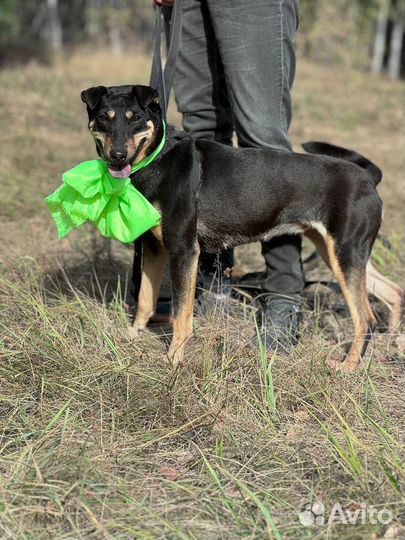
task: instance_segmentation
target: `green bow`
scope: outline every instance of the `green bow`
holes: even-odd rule
[[[81,226],[84,222],[89,221],[94,223],[102,235],[124,242],[132,242],[149,229],[158,225],[160,221],[160,214],[151,204],[131,183],[131,179],[117,179],[111,176],[108,170],[108,162],[101,160],[92,160],[81,163],[61,176],[64,184],[45,199],[57,227],[59,240],[67,235],[73,228]],[[165,143],[166,128],[164,124],[164,135],[159,145],[154,152],[132,167],[131,174],[148,166],[160,153]]]

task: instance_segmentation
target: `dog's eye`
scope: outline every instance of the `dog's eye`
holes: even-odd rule
[[[109,122],[110,118],[107,114],[102,113],[97,116],[97,120],[98,120],[102,122]]]
[[[140,114],[138,114],[134,113],[131,118],[131,121],[134,122],[138,122],[142,119],[142,115]]]

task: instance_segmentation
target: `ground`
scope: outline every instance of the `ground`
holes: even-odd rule
[[[218,307],[196,320],[196,333],[183,368],[174,372],[165,355],[168,342],[152,333],[134,343],[127,338],[127,316],[122,308],[132,251],[114,242],[110,254],[101,238],[89,225],[60,242],[42,199],[59,185],[61,172],[95,155],[79,93],[89,85],[146,82],[150,63],[146,56],[113,58],[106,53],[80,51],[50,67],[32,64],[2,71],[0,89],[2,112],[0,119],[1,166],[0,325],[0,539],[188,539],[281,538],[358,539],[402,537],[403,477],[403,357],[394,344],[394,336],[379,334],[361,370],[353,374],[332,373],[324,364],[329,357],[341,354],[352,333],[339,295],[323,303],[323,296],[312,293],[301,342],[291,354],[263,354],[245,345],[254,328],[251,312],[242,305],[227,315]],[[291,136],[297,151],[300,143],[311,139],[324,140],[356,149],[380,165],[385,175],[379,190],[386,206],[382,236],[372,253],[376,266],[395,281],[402,282],[403,265],[403,85],[358,72],[335,70],[300,61],[294,96],[295,108]],[[306,503],[323,503],[327,521],[334,504],[360,516],[354,524],[337,522],[303,526],[297,516]],[[240,249],[237,263],[245,270],[260,269],[262,263],[257,246]],[[387,313],[375,302],[382,331]],[[385,509],[378,519],[370,518],[370,512]]]

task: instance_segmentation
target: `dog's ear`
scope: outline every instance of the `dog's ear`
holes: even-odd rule
[[[158,104],[159,102],[159,94],[157,90],[149,86],[139,85],[135,85],[132,89],[132,93],[138,102],[141,107],[145,109],[153,103]]]
[[[99,86],[95,87],[91,87],[81,92],[81,99],[89,108],[91,110],[95,109],[101,97],[107,92],[107,88],[103,86]]]

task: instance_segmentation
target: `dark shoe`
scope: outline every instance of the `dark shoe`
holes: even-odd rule
[[[303,300],[301,296],[297,294],[291,295],[285,295],[270,293],[264,296],[261,321],[258,334],[252,339],[257,347],[261,342],[267,350],[274,350],[278,348],[287,352],[298,343],[298,334],[302,319]]]
[[[222,276],[219,280],[211,275],[209,276],[200,274],[197,284],[197,290],[195,307],[194,311],[195,315],[202,315],[206,316],[215,312],[221,311],[228,312],[234,301],[232,298],[232,283],[231,278]]]

